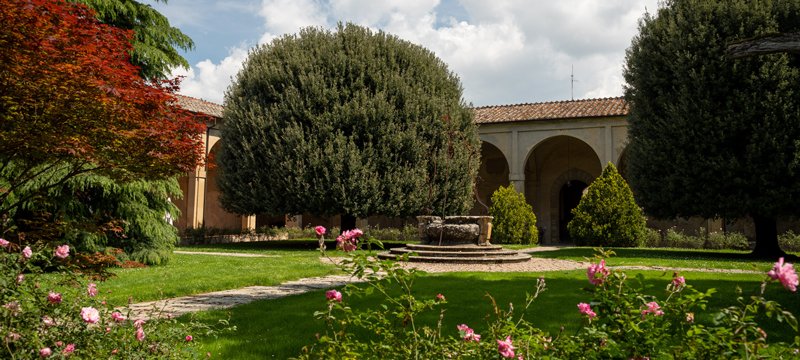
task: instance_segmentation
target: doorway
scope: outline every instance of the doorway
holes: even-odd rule
[[[563,244],[571,242],[567,225],[573,218],[572,210],[579,204],[584,190],[589,186],[585,183],[578,180],[572,180],[566,182],[561,188],[559,194],[559,242]]]

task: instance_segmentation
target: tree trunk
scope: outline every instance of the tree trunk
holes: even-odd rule
[[[339,217],[341,218],[340,223],[341,232],[342,231],[351,230],[356,228],[356,217],[352,215],[348,214],[343,214]]]
[[[727,50],[728,55],[733,59],[759,55],[785,52],[796,53],[800,53],[800,32],[794,33],[785,33],[767,36],[759,38],[742,41],[729,44]]]
[[[776,218],[756,215],[753,216],[756,234],[756,245],[751,255],[757,258],[776,260],[780,257],[785,257],[786,253],[780,248],[777,237],[777,225]]]

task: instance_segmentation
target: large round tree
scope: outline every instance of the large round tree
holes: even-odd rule
[[[352,227],[356,218],[372,215],[407,216],[423,213],[460,214],[471,208],[473,184],[479,161],[479,143],[471,109],[463,102],[460,81],[432,52],[391,35],[350,24],[341,25],[334,31],[308,27],[296,35],[286,35],[252,51],[226,95],[222,146],[219,155],[221,202],[227,210],[240,214],[343,214],[342,227]]]
[[[798,151],[800,136],[800,57],[796,54],[774,54],[736,59],[726,56],[726,48],[730,43],[769,34],[800,31],[800,1],[738,0],[667,0],[655,15],[646,15],[640,22],[640,32],[627,52],[625,96],[630,105],[629,138],[630,180],[640,202],[649,214],[662,218],[691,216],[736,218],[750,216],[754,220],[757,240],[754,255],[768,257],[783,255],[777,241],[776,218],[800,214],[800,173]]]

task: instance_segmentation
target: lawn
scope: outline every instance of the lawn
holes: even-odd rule
[[[308,277],[321,276],[340,272],[335,266],[320,262],[318,252],[311,250],[272,250],[259,252],[267,257],[245,257],[175,254],[171,262],[164,266],[114,270],[116,276],[100,284],[99,289],[107,295],[107,300],[116,305],[125,305],[130,297],[135,302],[147,301],[186,295],[258,285],[264,286],[277,285],[283,282]]]
[[[505,308],[511,302],[521,307],[526,291],[531,292],[539,275],[546,278],[548,289],[533,305],[526,318],[541,328],[556,334],[563,324],[565,333],[575,332],[581,321],[575,304],[590,300],[584,289],[587,285],[585,271],[533,273],[453,273],[425,275],[416,281],[416,295],[420,297],[433,297],[440,292],[448,298],[447,310],[443,325],[443,332],[456,336],[456,324],[467,323],[479,333],[485,330],[484,317],[492,311],[486,293],[493,295],[499,305]],[[322,323],[314,319],[313,312],[325,309],[325,299],[323,290],[275,300],[256,302],[227,311],[215,311],[198,314],[197,319],[212,323],[229,317],[232,324],[238,326],[238,331],[202,340],[202,350],[211,352],[215,358],[238,359],[286,358],[297,355],[303,346],[312,344],[316,333],[324,331]],[[716,310],[732,304],[736,297],[736,286],[743,288],[746,294],[756,290],[764,276],[755,274],[727,274],[723,277],[712,273],[683,273],[688,283],[701,290],[713,287],[719,290],[710,303],[710,308]],[[649,294],[662,295],[665,287],[671,279],[672,273],[644,271]],[[794,313],[800,313],[800,304],[797,300],[797,294],[791,294],[774,283],[767,292],[767,297],[778,301],[791,308]],[[379,297],[351,298],[346,296],[345,301],[356,310],[377,306]],[[769,324],[764,328],[770,335],[770,340],[792,340],[782,324]],[[429,324],[435,324],[439,313],[433,313],[421,320]],[[709,323],[711,315],[707,312],[697,316],[697,321]],[[628,272],[632,277],[637,272]]]

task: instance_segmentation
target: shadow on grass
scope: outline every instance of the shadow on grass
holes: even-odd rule
[[[318,248],[319,244],[317,239],[298,239],[294,240],[275,240],[251,242],[228,243],[224,244],[190,245],[185,245],[181,246],[181,250],[192,250],[193,248],[206,249],[214,249],[234,251],[253,250],[285,250],[289,249],[298,250],[314,250]],[[384,248],[388,249],[392,248],[405,246],[406,242],[396,241],[383,241]],[[335,239],[326,239],[325,244],[327,249],[335,249],[337,244]]]
[[[591,298],[584,271],[543,273],[469,273],[433,274],[420,277],[415,284],[415,294],[419,299],[432,298],[441,292],[447,299],[442,329],[443,336],[458,336],[456,325],[465,323],[480,333],[487,331],[486,320],[493,312],[487,293],[492,295],[500,308],[507,309],[513,302],[518,316],[525,301],[525,292],[532,292],[540,275],[545,275],[548,288],[531,307],[525,317],[537,327],[554,334],[561,332],[565,335],[572,335],[580,328],[582,321],[576,306],[580,302],[589,302]],[[201,340],[203,351],[211,351],[215,358],[240,359],[289,358],[299,354],[303,346],[315,344],[315,334],[324,332],[324,324],[313,317],[314,311],[326,311],[326,302],[323,290],[296,296],[252,303],[230,310],[231,323],[239,328],[238,332],[222,334],[219,338]],[[759,288],[761,276],[744,274],[730,274],[721,279],[718,274],[687,273],[687,283],[702,291],[712,287],[718,290],[709,303],[709,311],[696,313],[696,321],[711,325],[711,315],[718,310],[736,303],[736,287],[742,288],[746,298]],[[646,293],[665,299],[665,286],[671,279],[672,273],[644,271]],[[800,313],[800,303],[793,294],[772,283],[765,297],[779,302],[796,314]],[[762,324],[771,342],[792,340],[793,335],[787,326],[773,321]],[[356,311],[377,308],[382,299],[376,295],[359,298],[345,294],[345,303]],[[432,311],[419,318],[416,325],[434,327],[439,317],[439,311]],[[228,312],[216,311],[201,314],[200,319],[210,322],[226,318]],[[632,279],[636,272],[627,272]],[[371,334],[357,334],[368,338]]]

